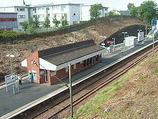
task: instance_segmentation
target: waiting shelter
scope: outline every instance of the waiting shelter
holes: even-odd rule
[[[106,49],[96,44],[95,44],[93,40],[88,40],[86,41],[78,42],[71,44],[61,46],[53,48],[37,51],[31,54],[31,55],[21,62],[21,64],[23,67],[27,67],[28,72],[32,72],[34,76],[34,82],[42,84],[43,83],[50,85],[51,85],[69,76],[69,67],[71,63],[71,69],[72,75],[82,71],[93,66],[94,65],[100,62],[101,62],[102,57],[102,53],[106,52]]]

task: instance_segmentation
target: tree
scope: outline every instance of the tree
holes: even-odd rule
[[[39,23],[38,16],[36,14],[34,17],[33,23],[35,26],[35,28],[39,28]]]
[[[24,30],[25,32],[27,29],[29,24],[28,21],[25,21],[21,23],[22,27]]]
[[[49,16],[47,14],[45,20],[43,24],[45,28],[49,28],[50,27],[50,23]]]
[[[61,22],[62,26],[64,26],[68,25],[67,16],[67,14],[64,14],[62,17]]]
[[[130,15],[136,17],[138,17],[138,13],[139,15],[138,11],[139,7],[132,6],[130,9]]]
[[[31,34],[32,34],[36,33],[35,29],[35,25],[33,24],[32,24],[28,26],[28,32],[29,30]]]
[[[139,13],[143,21],[150,23],[152,19],[156,17],[157,19],[158,17],[157,9],[157,5],[158,4],[154,3],[154,1],[145,1],[140,5],[139,9]]]
[[[31,16],[28,21],[29,25],[35,24],[34,23],[34,21],[32,16]]]
[[[57,20],[56,15],[55,13],[53,20],[54,25],[55,23],[55,27],[59,27],[58,26],[60,23],[61,22]]]
[[[139,17],[144,21],[150,23],[151,23],[151,20],[155,18],[157,19],[158,17],[157,7],[156,9],[157,5],[157,4],[152,1],[148,0],[150,1],[144,1],[139,7],[135,7],[135,6],[129,3],[128,5],[129,11],[130,9],[130,13],[132,16],[136,16]]]
[[[129,3],[127,6],[128,10],[131,10],[133,6],[134,7],[135,7],[133,3]]]
[[[108,16],[112,16],[119,15],[116,10],[110,10],[112,11],[108,12]]]
[[[92,19],[95,18],[99,18],[100,12],[100,11],[103,7],[102,4],[96,4],[92,5],[89,11],[90,11],[90,15]]]

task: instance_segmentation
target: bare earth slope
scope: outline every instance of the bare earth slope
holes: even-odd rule
[[[14,54],[16,58],[12,58],[13,66],[13,71],[19,73],[26,73],[20,66],[20,62],[30,55],[31,53],[35,51],[44,49],[52,47],[56,47],[62,45],[68,44],[85,40],[92,39],[97,43],[100,43],[102,40],[103,39],[99,36],[107,36],[107,37],[119,30],[125,27],[133,25],[145,25],[147,24],[137,19],[128,19],[126,20],[122,20],[106,22],[96,24],[84,29],[67,34],[58,35],[54,36],[51,36],[43,38],[36,38],[30,41],[23,41],[23,40],[14,44],[0,44],[1,57],[0,60],[0,73],[10,73],[10,69],[9,58],[5,56],[7,55],[5,54]]]

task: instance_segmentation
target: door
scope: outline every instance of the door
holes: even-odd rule
[[[45,70],[45,82],[48,82],[48,72],[49,71]]]

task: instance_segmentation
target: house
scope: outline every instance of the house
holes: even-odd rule
[[[71,44],[66,45],[48,49],[37,51],[32,54],[24,60],[21,63],[22,66],[27,67],[28,72],[32,72],[34,75],[34,82],[42,84],[43,83],[50,85],[51,85],[69,76],[69,65],[71,65],[71,69],[72,75],[82,71],[93,66],[94,65],[102,61],[102,53],[106,52],[106,49],[96,44],[95,44],[93,40],[88,40],[86,41],[78,42]]]
[[[9,30],[18,31],[18,26],[17,17],[17,13],[9,12],[0,12],[0,29],[3,30]]]

